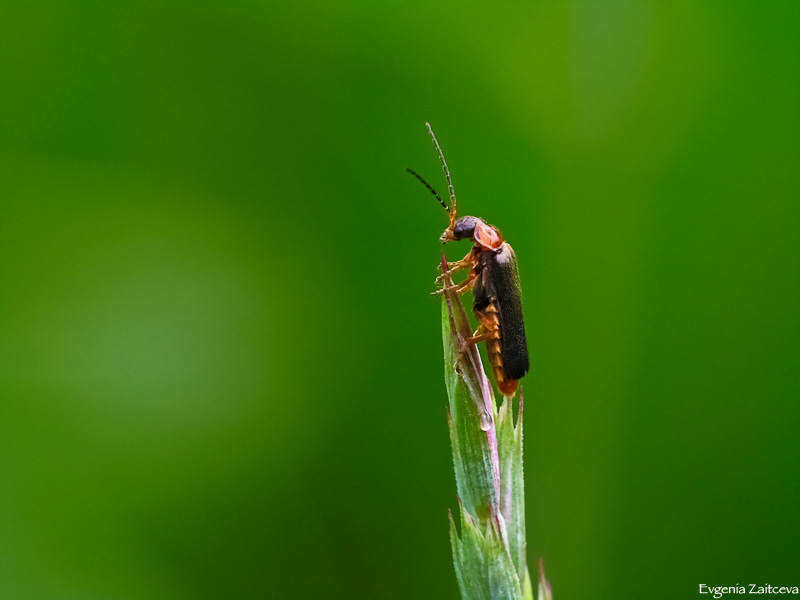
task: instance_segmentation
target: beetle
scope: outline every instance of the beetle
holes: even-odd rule
[[[479,323],[478,329],[465,342],[461,355],[467,347],[485,340],[489,359],[498,388],[506,396],[514,395],[519,381],[529,370],[529,361],[523,316],[521,291],[517,260],[513,248],[504,239],[498,228],[475,216],[458,217],[456,198],[449,171],[442,151],[430,125],[425,123],[444,171],[450,195],[450,208],[434,189],[419,175],[411,169],[406,170],[412,174],[435,196],[449,214],[449,224],[439,239],[444,243],[469,239],[474,245],[462,260],[446,263],[450,272],[469,269],[467,280],[450,288],[456,293],[462,294],[471,289],[473,296],[473,311]],[[444,274],[436,278],[436,284],[442,283],[445,278]],[[434,293],[443,294],[446,289],[441,289]]]

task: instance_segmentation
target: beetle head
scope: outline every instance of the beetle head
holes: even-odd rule
[[[478,222],[483,222],[479,218],[471,216],[465,216],[460,218],[456,218],[454,213],[451,213],[451,221],[450,225],[443,233],[439,239],[444,243],[451,241],[456,241],[464,239],[473,239],[475,229]]]
[[[501,233],[496,227],[488,224],[480,218],[472,216],[466,216],[453,220],[453,216],[451,213],[451,224],[443,233],[440,238],[443,243],[467,239],[471,240],[480,246],[488,250],[497,250],[501,247],[503,240]]]
[[[448,242],[469,239],[487,250],[499,250],[503,243],[502,236],[497,228],[486,223],[482,219],[472,216],[457,217],[457,202],[449,171],[441,149],[429,123],[425,123],[440,160],[446,179],[450,196],[450,207],[446,204],[438,194],[423,178],[410,168],[405,169],[413,175],[429,190],[448,213],[449,219],[449,226],[440,237],[443,244]]]

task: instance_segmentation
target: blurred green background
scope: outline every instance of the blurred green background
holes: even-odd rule
[[[499,226],[519,256],[533,369],[525,381],[529,561],[543,557],[557,598],[696,598],[700,585],[800,585],[800,176],[800,12],[796,2],[342,2],[8,2],[0,31],[0,599],[458,598],[445,516],[457,502],[446,425],[438,301],[431,296],[446,215],[404,168],[413,167],[442,192],[446,186],[423,123],[430,120],[448,158],[463,214],[476,214]],[[453,244],[451,260],[468,251]]]

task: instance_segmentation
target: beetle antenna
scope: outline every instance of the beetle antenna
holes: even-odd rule
[[[426,122],[426,126],[437,152],[445,174],[450,194],[450,199],[452,207],[452,215],[456,215],[456,198],[449,171],[443,153],[431,127],[429,123]]]
[[[449,214],[450,210],[445,203],[434,189],[418,174],[410,168],[406,168],[406,171],[410,173],[418,179],[436,198]]]

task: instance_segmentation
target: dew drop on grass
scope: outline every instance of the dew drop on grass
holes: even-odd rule
[[[488,431],[492,426],[492,416],[488,412],[484,410],[480,416],[480,426],[482,431]]]

